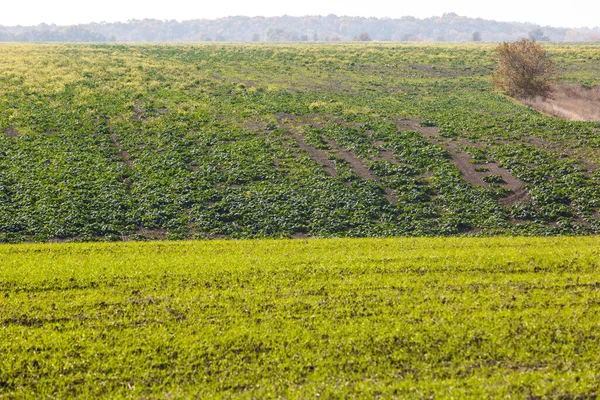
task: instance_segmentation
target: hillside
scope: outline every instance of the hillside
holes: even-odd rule
[[[334,45],[25,45],[0,45],[0,239],[7,242],[61,240],[234,237],[389,236],[505,234],[596,234],[600,232],[600,123],[567,121],[540,113],[493,91],[491,79],[493,45],[338,44]],[[553,45],[548,48],[562,72],[562,81],[593,87],[600,84],[600,45]]]
[[[210,41],[225,42],[264,42],[353,41],[360,33],[367,33],[370,38],[377,41],[429,42],[506,41],[527,37],[542,41],[569,42],[600,42],[600,27],[591,28],[571,28],[544,26],[529,23],[503,22],[460,16],[454,13],[447,13],[440,16],[421,19],[409,16],[396,19],[341,16],[332,15],[295,17],[291,16],[267,17],[254,17],[234,16],[216,19],[200,19],[184,21],[148,19],[120,22],[107,22],[65,26],[42,24],[35,26],[0,26],[0,41],[15,42],[203,42]]]

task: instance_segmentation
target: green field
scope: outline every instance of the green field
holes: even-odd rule
[[[442,44],[236,45],[30,45],[2,44],[0,48],[0,241],[107,240],[207,238],[428,236],[437,235],[512,235],[600,234],[600,123],[571,122],[543,115],[494,91],[490,76],[495,65],[493,45]],[[560,80],[590,87],[600,84],[600,45],[547,45],[560,70]]]
[[[0,247],[0,395],[4,398],[228,398],[535,398],[594,399],[600,392],[600,237],[513,238],[371,239],[338,239],[7,245]]]
[[[374,44],[57,45],[53,44],[0,44],[0,243],[0,295],[0,398],[37,398],[530,398],[595,399],[600,393],[600,147],[600,122],[572,122],[545,115],[493,90],[494,46],[490,44]],[[600,45],[547,45],[560,71],[559,81],[589,87],[600,86]]]

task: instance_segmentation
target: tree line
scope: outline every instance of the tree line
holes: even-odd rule
[[[7,42],[175,42],[223,41],[242,42],[347,41],[368,39],[378,41],[422,41],[451,42],[484,41],[497,42],[528,38],[540,41],[571,42],[581,42],[600,41],[600,27],[571,29],[567,28],[544,27],[528,23],[502,22],[460,16],[454,13],[447,13],[439,17],[420,19],[413,17],[404,17],[396,19],[338,16],[334,15],[294,17],[290,16],[272,17],[248,17],[238,16],[210,20],[202,19],[183,21],[148,19],[109,23],[96,23],[68,26],[42,24],[35,26],[0,27],[0,41]]]

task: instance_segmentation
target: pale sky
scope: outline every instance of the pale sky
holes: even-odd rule
[[[71,0],[3,0],[3,4],[0,11],[0,25],[36,25],[43,22],[61,25],[106,21],[111,22],[145,18],[186,20],[207,18],[211,19],[228,16],[242,15],[251,16],[279,16],[285,14],[295,16],[332,14],[354,16],[398,18],[404,16],[412,16],[420,18],[439,16],[446,12],[454,12],[460,15],[502,21],[528,22],[559,27],[591,27],[600,26],[600,0],[491,0],[433,0],[429,1],[411,0],[298,0],[294,1],[238,0],[189,1],[179,0],[113,0],[93,1]]]

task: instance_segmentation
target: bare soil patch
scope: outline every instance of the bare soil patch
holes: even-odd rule
[[[381,149],[380,151],[379,149],[379,154],[381,158],[389,162],[394,165],[398,166],[401,165],[396,159],[394,154],[393,152]]]
[[[315,148],[306,143],[303,136],[297,130],[298,125],[307,125],[316,126],[314,122],[311,118],[307,117],[300,118],[295,115],[280,113],[276,115],[280,126],[286,129],[289,135],[295,139],[301,149],[305,150],[315,162],[325,169],[328,174],[333,177],[338,176],[334,163],[329,159],[327,152]],[[380,183],[381,179],[370,170],[366,163],[352,152],[339,146],[334,140],[328,138],[324,138],[325,142],[329,145],[333,154],[340,157],[346,161],[354,173],[365,180],[371,180]],[[395,204],[399,201],[391,188],[384,188],[384,195],[387,201],[391,204]],[[295,125],[288,124],[293,121]],[[393,159],[393,154],[389,157]]]
[[[134,104],[133,109],[134,107],[134,118],[139,121],[145,121],[145,118],[142,117],[143,113],[143,111],[139,105],[137,101],[135,101]]]
[[[305,150],[312,159],[318,164],[332,177],[337,177],[338,175],[334,165],[329,159],[326,153],[307,144],[301,134],[297,131],[297,127],[289,124],[289,121],[294,121],[298,118],[294,115],[280,113],[276,115],[278,120],[279,126],[283,127],[287,132],[289,136],[293,138],[301,149]]]
[[[12,126],[9,126],[4,133],[6,135],[10,137],[11,138],[15,138],[18,136],[19,132],[15,130],[16,129]]]
[[[588,89],[577,85],[569,84],[562,84],[554,86],[553,98],[544,100],[540,98],[528,99],[520,99],[523,103],[532,107],[543,113],[555,116],[563,119],[575,121],[581,121],[600,122],[600,86]]]
[[[166,240],[168,237],[168,231],[164,229],[153,229],[139,228],[136,230],[136,234],[145,237],[156,240]]]
[[[126,164],[129,168],[133,167],[133,164],[131,160],[130,161],[130,156],[128,152],[122,149],[122,147],[116,135],[111,133],[110,138],[112,142],[115,146],[119,152],[118,155],[122,162]]]
[[[301,134],[294,132],[292,135],[295,139],[300,147],[307,152],[312,159],[322,166],[329,175],[333,177],[337,177],[338,175],[336,171],[333,163],[327,157],[326,153],[307,144]]]
[[[381,182],[380,178],[377,175],[373,174],[364,161],[357,157],[354,153],[339,146],[338,146],[336,142],[327,138],[325,140],[337,155],[341,156],[345,161],[349,163],[351,168],[357,175],[366,180],[372,180],[379,183]],[[384,191],[386,198],[390,204],[396,204],[398,201],[397,197],[394,195],[393,190],[389,188],[385,188]]]
[[[527,196],[527,192],[523,189],[524,183],[515,177],[506,169],[498,166],[496,162],[491,162],[483,164],[475,164],[471,162],[471,156],[461,150],[461,145],[466,146],[464,145],[477,146],[463,138],[457,141],[445,140],[439,136],[439,130],[437,127],[425,126],[421,126],[421,121],[414,119],[397,119],[396,124],[399,130],[406,130],[419,132],[429,141],[434,144],[441,145],[449,154],[453,162],[460,172],[464,180],[472,184],[491,188],[490,184],[484,181],[484,176],[497,175],[501,176],[504,182],[500,186],[512,191],[512,194],[500,200],[501,205],[510,205],[524,200]],[[487,171],[475,171],[477,166],[487,169]]]

